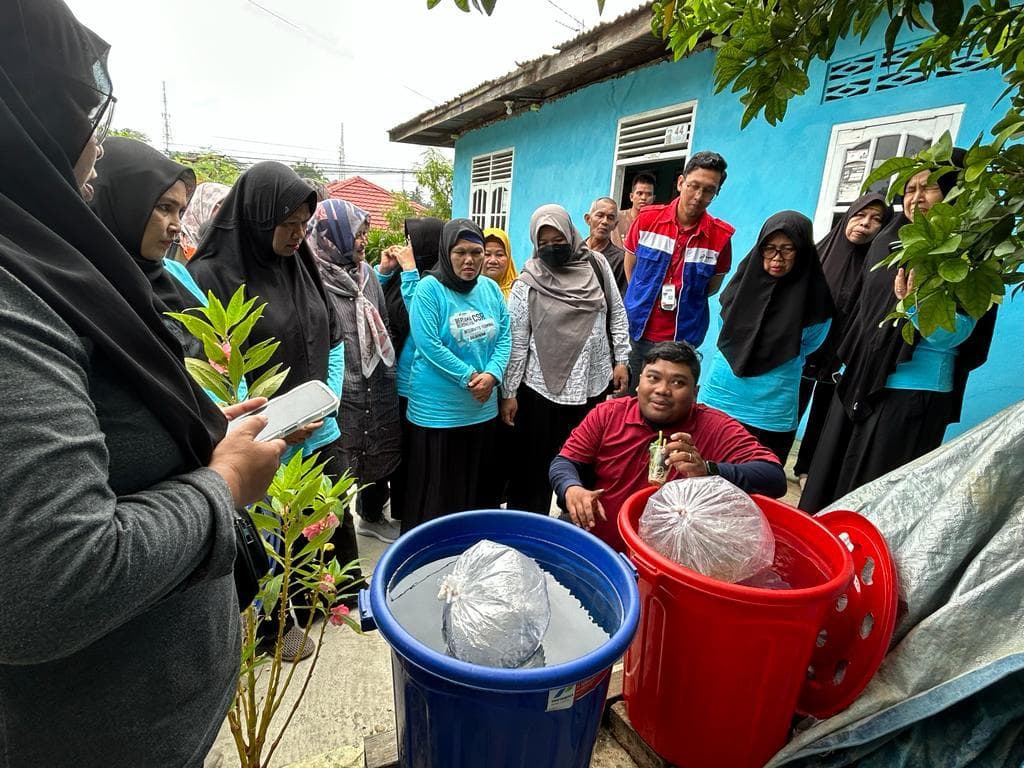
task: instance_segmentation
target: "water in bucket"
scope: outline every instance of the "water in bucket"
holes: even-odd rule
[[[608,642],[611,633],[604,627],[616,627],[620,608],[611,604],[606,597],[590,589],[584,580],[569,571],[538,561],[545,576],[551,612],[551,620],[540,649],[522,666],[529,667],[553,666],[581,658]],[[458,558],[455,554],[421,565],[410,571],[398,574],[389,587],[388,601],[391,612],[404,629],[420,642],[437,652],[447,654],[448,650],[442,635],[442,616],[444,602],[437,598],[440,580],[451,572]]]

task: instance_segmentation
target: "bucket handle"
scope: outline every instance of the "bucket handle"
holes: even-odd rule
[[[635,564],[630,559],[626,554],[619,552],[618,555],[623,560],[626,565],[628,570],[633,576],[634,580],[639,580],[639,575],[638,570]]]
[[[360,627],[363,632],[373,631],[377,629],[377,625],[372,610],[369,593],[369,589],[360,589],[357,596]]]

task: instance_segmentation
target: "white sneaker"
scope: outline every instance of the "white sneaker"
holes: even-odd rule
[[[392,521],[385,519],[379,522],[370,522],[356,516],[356,532],[360,535],[374,538],[389,544],[394,542],[400,534],[400,529],[397,524]]]

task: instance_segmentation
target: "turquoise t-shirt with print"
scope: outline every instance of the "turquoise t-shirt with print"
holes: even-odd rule
[[[408,420],[418,426],[430,428],[452,428],[482,423],[495,418],[498,412],[498,389],[497,385],[486,403],[475,400],[467,387],[473,373],[484,372],[492,374],[500,385],[509,358],[511,347],[510,322],[504,298],[498,285],[490,278],[480,277],[472,290],[465,294],[450,290],[432,276],[426,275],[419,282],[410,313],[411,336],[415,344],[409,387]]]

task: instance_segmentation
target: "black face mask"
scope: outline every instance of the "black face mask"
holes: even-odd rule
[[[537,249],[537,257],[551,268],[559,268],[567,264],[570,260],[573,254],[571,245],[567,243],[558,243],[541,246]]]

